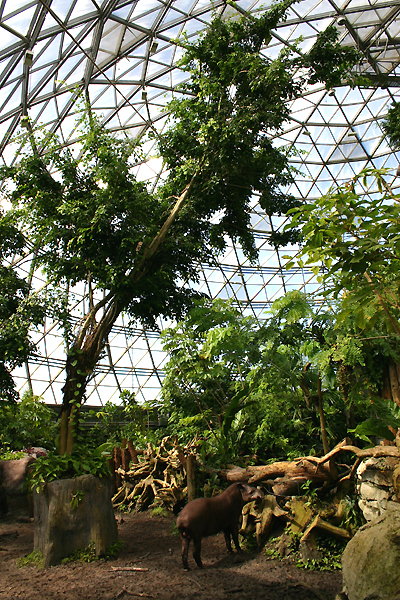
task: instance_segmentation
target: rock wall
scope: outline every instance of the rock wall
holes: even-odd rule
[[[371,521],[383,515],[388,506],[388,502],[394,501],[398,501],[395,490],[393,486],[393,478],[396,467],[400,464],[399,458],[389,457],[383,457],[381,458],[370,458],[362,462],[358,468],[356,474],[356,489],[359,499],[358,503],[366,521]]]

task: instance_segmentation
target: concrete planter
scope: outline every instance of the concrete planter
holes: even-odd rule
[[[45,568],[58,563],[74,551],[80,548],[86,548],[92,540],[95,545],[96,555],[101,557],[105,552],[106,548],[118,540],[118,532],[111,501],[111,479],[99,478],[89,475],[84,475],[76,478],[55,480],[49,483],[38,493],[34,492],[33,500],[34,504],[34,549],[43,553]]]

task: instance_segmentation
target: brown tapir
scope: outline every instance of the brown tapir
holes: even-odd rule
[[[188,503],[182,510],[177,519],[177,527],[179,531],[182,543],[182,560],[184,569],[188,571],[188,555],[190,540],[194,541],[194,549],[193,556],[199,568],[203,567],[201,559],[201,538],[223,531],[228,552],[233,552],[231,544],[231,535],[238,552],[241,552],[238,539],[238,532],[239,520],[244,504],[257,499],[262,499],[264,495],[259,489],[240,483],[233,483],[224,492],[212,498],[198,498]]]

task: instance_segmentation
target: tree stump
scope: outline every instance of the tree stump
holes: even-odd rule
[[[98,478],[91,475],[84,475],[76,478],[55,480],[49,483],[38,493],[34,492],[34,549],[43,553],[43,566],[46,568],[57,563],[79,548],[85,548],[93,541],[95,545],[96,556],[104,555],[107,547],[114,543],[118,540],[117,524],[115,519],[111,501],[111,495],[112,479]]]

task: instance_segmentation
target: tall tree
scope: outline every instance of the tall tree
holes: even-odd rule
[[[215,19],[197,44],[186,44],[186,53],[181,66],[188,73],[189,81],[181,87],[186,96],[169,104],[172,120],[169,130],[158,139],[158,147],[169,174],[166,182],[151,194],[132,174],[133,163],[141,159],[139,148],[132,142],[118,140],[102,128],[89,112],[83,122],[84,130],[80,158],[76,160],[68,149],[60,149],[57,143],[36,139],[32,144],[33,152],[22,158],[18,166],[3,170],[2,176],[14,180],[9,196],[13,204],[15,217],[34,243],[40,246],[39,259],[53,283],[72,285],[87,281],[90,303],[88,311],[68,337],[68,351],[62,415],[60,452],[71,452],[74,438],[74,419],[84,396],[86,385],[106,343],[111,328],[122,311],[143,322],[152,323],[158,315],[176,318],[182,314],[195,295],[189,286],[182,288],[179,281],[197,281],[199,263],[213,259],[226,245],[226,235],[240,242],[246,255],[254,260],[256,252],[250,221],[252,195],[258,191],[262,208],[269,214],[286,213],[294,201],[280,191],[292,178],[287,151],[273,147],[269,133],[278,131],[289,115],[289,101],[302,94],[309,80],[315,82],[347,70],[358,59],[355,50],[341,50],[335,34],[319,38],[319,52],[302,57],[295,49],[282,51],[276,59],[269,59],[259,52],[277,23],[284,18],[290,2],[280,2],[258,19],[248,17],[239,22]],[[273,243],[294,239],[290,232]],[[321,69],[321,47],[324,51],[326,69]]]
[[[350,316],[354,317],[358,330],[370,330],[376,325],[380,336],[391,340],[392,351],[387,352],[387,383],[381,391],[385,398],[392,398],[400,407],[400,364],[398,353],[400,338],[400,197],[392,192],[385,170],[366,169],[343,185],[334,188],[326,195],[316,201],[293,210],[290,228],[300,226],[303,238],[302,248],[297,259],[300,265],[310,265],[325,288],[325,294],[339,298],[341,308],[338,318],[343,321]],[[288,268],[294,263],[288,263]]]
[[[21,274],[18,274],[12,262],[12,258],[19,255],[23,251],[25,243],[24,237],[13,223],[13,219],[0,210],[0,401],[16,401],[18,396],[11,373],[16,366],[21,366],[35,347],[30,335],[34,327],[42,324],[45,312],[45,302],[38,294],[30,294],[30,277],[24,279]]]

